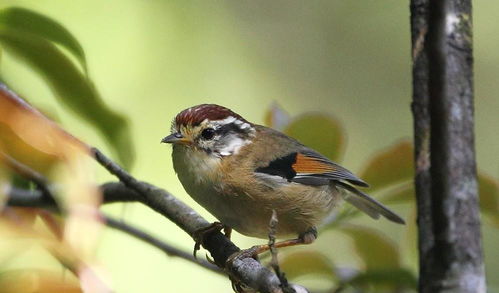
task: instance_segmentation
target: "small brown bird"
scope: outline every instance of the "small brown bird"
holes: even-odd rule
[[[172,155],[174,168],[184,188],[190,196],[211,213],[226,227],[234,229],[244,235],[262,238],[268,237],[268,226],[272,211],[276,211],[278,219],[277,237],[299,237],[280,243],[277,247],[310,243],[317,238],[316,228],[342,198],[375,219],[381,215],[394,222],[404,224],[403,219],[380,203],[352,185],[367,187],[367,183],[358,178],[349,171],[295,140],[276,130],[252,123],[227,108],[212,104],[202,104],[182,111],[174,119],[170,135],[164,138],[161,142],[174,144]]]

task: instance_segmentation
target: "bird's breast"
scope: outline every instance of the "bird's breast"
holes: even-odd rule
[[[220,159],[204,153],[182,147],[174,148],[173,155],[174,168],[184,188],[191,197],[223,223],[246,235],[264,238],[268,235],[268,223],[273,209],[277,211],[279,219],[278,236],[299,234],[320,223],[321,219],[331,210],[337,197],[333,186],[307,186],[282,180],[275,184],[267,182],[256,176],[252,169],[241,162],[237,163],[237,158],[229,158]]]

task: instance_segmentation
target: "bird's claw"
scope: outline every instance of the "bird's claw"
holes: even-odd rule
[[[247,249],[241,250],[230,255],[225,264],[225,270],[230,272],[233,265],[233,261],[240,260],[247,258],[251,258],[258,259],[258,254],[262,252],[261,249],[262,245],[257,245]],[[229,276],[234,292],[246,292],[245,288],[244,290],[245,285],[235,278],[234,279],[229,272]]]
[[[195,242],[193,253],[194,258],[197,259],[197,251],[200,250],[202,244],[206,235],[208,235],[212,233],[219,232],[223,229],[225,231],[229,229],[231,229],[219,222],[215,222],[204,228],[201,228],[195,231],[193,235],[193,238]]]
[[[256,245],[248,249],[241,250],[230,255],[226,262],[226,268],[230,268],[235,260],[240,260],[246,258],[252,258],[257,259],[258,255],[258,254],[262,252],[261,247],[262,249],[262,245]]]

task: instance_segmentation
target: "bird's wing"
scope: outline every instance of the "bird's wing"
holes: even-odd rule
[[[295,182],[307,185],[328,185],[331,180],[340,181],[346,181],[355,185],[367,187],[367,183],[358,178],[349,171],[319,154],[315,152],[307,150],[296,152],[294,152],[278,158],[270,162],[267,166],[261,167],[256,169],[254,172],[280,176],[291,182]]]
[[[373,218],[377,219],[381,215],[394,222],[403,224],[404,220],[373,198],[350,185],[351,184],[366,187],[369,185],[357,177],[349,171],[319,154],[313,151],[306,150],[294,152],[273,160],[266,166],[255,169],[256,174],[263,174],[277,176],[281,177],[289,182],[294,182],[309,185],[328,185],[332,181],[339,187],[349,192],[347,193],[341,193],[344,199]]]

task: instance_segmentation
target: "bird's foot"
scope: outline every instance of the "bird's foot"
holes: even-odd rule
[[[267,245],[256,245],[248,249],[244,249],[234,253],[230,256],[229,257],[226,262],[226,268],[228,268],[232,267],[232,263],[237,260],[241,260],[247,258],[252,258],[257,259],[259,254],[269,249],[265,249],[265,247]]]
[[[310,244],[316,240],[317,236],[317,231],[315,227],[314,227],[299,235],[298,238],[276,242],[273,246],[276,248],[280,248],[298,245],[306,244]],[[241,259],[251,257],[257,259],[258,255],[271,249],[267,243],[262,245],[257,245],[250,248],[235,253],[228,258],[227,263],[232,263],[236,259]]]
[[[195,241],[195,243],[193,253],[194,258],[197,258],[197,251],[200,250],[201,245],[203,242],[205,237],[210,234],[214,233],[219,232],[222,230],[224,231],[224,235],[230,240],[232,229],[229,227],[219,222],[214,222],[208,226],[203,228],[198,229],[194,234],[193,237]]]
[[[305,232],[299,235],[299,239],[303,240],[302,241],[302,242],[298,244],[310,244],[316,240],[318,235],[317,230],[315,227],[313,227],[311,228]]]

